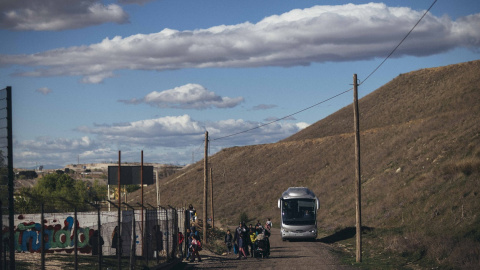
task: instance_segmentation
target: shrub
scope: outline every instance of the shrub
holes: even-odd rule
[[[465,159],[457,162],[451,162],[444,165],[442,169],[444,174],[452,174],[461,173],[467,176],[468,176],[475,172],[480,172],[480,161],[476,159]]]
[[[239,217],[239,223],[242,222],[248,222],[250,220],[246,212],[242,212]]]

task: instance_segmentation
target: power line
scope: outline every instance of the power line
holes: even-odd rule
[[[291,114],[275,120],[259,125],[253,128],[248,129],[235,133],[217,138],[211,139],[213,141],[222,139],[234,136],[248,132],[274,123],[285,119],[292,116],[310,109],[344,94],[352,90],[353,88],[349,89],[322,101],[301,110]],[[434,0],[430,6],[406,35],[403,38],[380,64],[361,82],[357,85],[363,84],[367,80],[386,62],[401,45],[413,31],[435,4],[438,0]]]
[[[422,20],[435,4],[437,1],[438,0],[434,0],[434,1],[431,5],[425,12],[417,22],[411,29],[398,44],[388,55],[369,75],[361,82],[357,85],[361,85],[362,84],[372,76],[393,54],[399,47],[407,38],[413,31],[416,27]]]
[[[354,88],[349,89],[329,98],[308,107],[296,112],[278,119],[262,124],[256,127],[252,128],[242,131],[228,135],[213,139],[211,140],[213,141],[223,139],[229,137],[235,136],[241,134],[257,129],[285,119],[289,117],[293,116],[299,113],[303,112],[312,108],[328,101],[346,93],[352,90]]]

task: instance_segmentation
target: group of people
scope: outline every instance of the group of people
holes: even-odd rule
[[[225,236],[225,243],[227,247],[228,253],[230,255],[233,247],[234,253],[238,255],[237,260],[242,258],[246,259],[248,255],[254,258],[256,248],[257,248],[256,244],[259,241],[266,241],[266,251],[268,255],[270,248],[269,242],[270,230],[272,226],[272,222],[269,218],[263,227],[259,220],[258,221],[254,228],[252,224],[247,227],[244,221],[240,222],[239,226],[235,230],[233,236],[229,229]]]
[[[189,260],[190,262],[194,262],[196,257],[197,259],[198,257],[198,262],[201,262],[202,260],[199,253],[202,249],[202,244],[200,240],[199,234],[195,226],[192,226],[189,230],[188,228],[186,233],[187,237],[187,255],[186,260]]]

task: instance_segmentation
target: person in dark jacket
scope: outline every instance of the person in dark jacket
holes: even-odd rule
[[[116,226],[112,234],[112,248],[116,249],[116,255],[121,254],[122,254],[122,240],[120,236],[119,228],[120,227]],[[118,246],[118,241],[120,238],[120,246]]]
[[[224,240],[225,243],[227,248],[227,254],[231,254],[231,252],[233,244],[233,237],[230,231],[231,230],[227,230]]]
[[[246,225],[245,227],[243,222],[238,225],[240,226],[236,228],[236,229],[234,237],[234,242],[236,242],[239,250],[237,259],[241,259],[242,255],[245,260],[247,256],[245,249],[247,246],[248,237]]]
[[[99,233],[97,229],[96,231],[94,231],[89,241],[89,243],[92,249],[92,255],[99,255],[102,251],[102,246],[104,245],[104,241],[100,234]]]

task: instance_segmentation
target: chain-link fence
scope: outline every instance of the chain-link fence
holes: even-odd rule
[[[142,269],[170,261],[175,258],[181,258],[178,242],[178,232],[183,230],[184,209],[176,209],[171,207],[145,208],[121,210],[120,231],[116,230],[118,222],[118,214],[117,210],[107,211],[107,206],[95,208],[96,204],[92,204],[92,211],[59,213],[50,212],[31,214],[23,214],[15,213],[14,220],[15,249],[14,247],[15,258],[14,263],[17,269],[121,269]],[[11,229],[4,224],[8,218],[6,214],[2,218],[4,233]],[[9,269],[10,261],[6,260],[0,269]],[[8,257],[9,249],[7,245],[1,257]],[[53,210],[46,206],[42,204],[42,209]],[[117,236],[120,236],[120,246],[117,245]]]
[[[0,215],[7,215],[7,219],[2,219],[1,224],[2,232],[0,246],[0,268],[7,269],[9,262],[15,261],[14,254],[7,251],[14,247],[14,235],[13,230],[6,230],[4,226],[11,227],[13,223],[13,216],[14,212],[13,201],[13,191],[14,187],[13,178],[13,165],[12,114],[11,87],[0,89]],[[10,269],[14,269],[14,265],[10,263]]]

